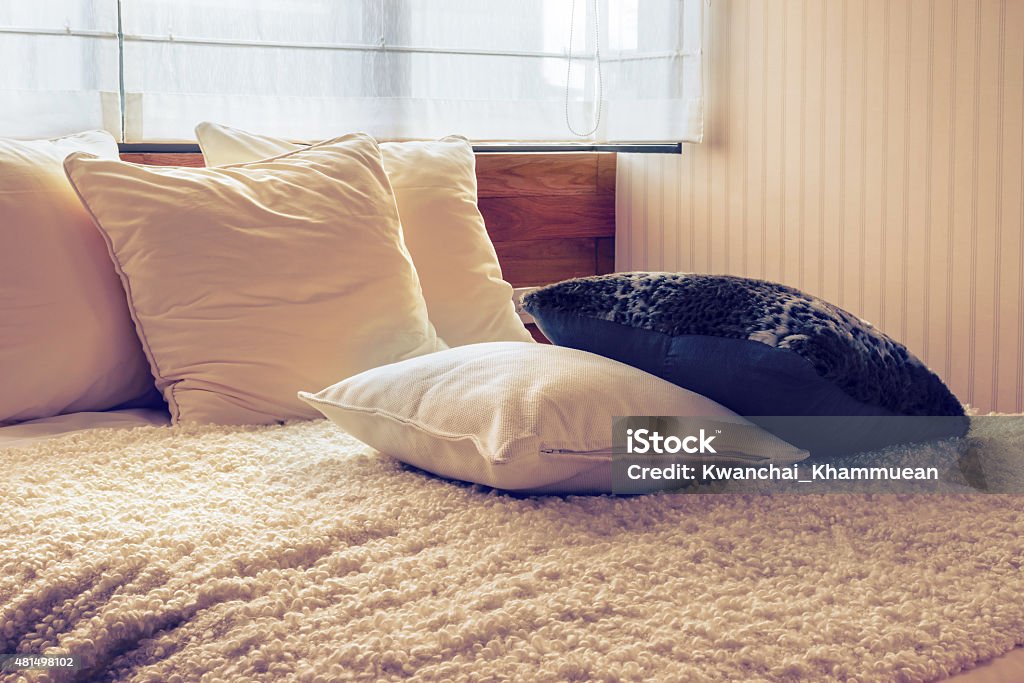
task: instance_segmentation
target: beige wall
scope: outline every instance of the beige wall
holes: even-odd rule
[[[961,399],[984,411],[1024,412],[1024,144],[1022,140],[1024,92],[1024,0],[713,0],[709,6],[705,44],[707,104],[704,145],[685,145],[683,156],[621,155],[618,169],[617,268],[742,274],[785,282],[819,295],[867,319],[906,344],[948,382]]]

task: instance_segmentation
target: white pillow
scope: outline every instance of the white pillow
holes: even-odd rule
[[[337,383],[315,394],[303,392],[299,396],[349,433],[369,445],[404,462],[445,477],[516,491],[574,493],[611,491],[613,416],[689,416],[710,418],[743,426],[743,430],[723,430],[716,445],[735,462],[737,453],[753,453],[780,464],[799,461],[808,455],[756,427],[713,401],[637,369],[597,355],[564,347],[514,342],[469,345],[373,369]]]
[[[52,140],[26,141],[0,139],[0,423],[47,417],[62,413],[102,410],[156,396],[148,365],[131,322],[125,295],[103,241],[64,175],[62,161],[71,152],[86,152],[108,159],[118,159],[117,145],[109,133],[94,131]]]
[[[503,280],[497,257],[477,205],[477,184],[473,148],[465,138],[451,136],[440,140],[380,144],[385,166],[395,192],[405,240],[419,275],[430,318],[441,338],[450,346],[491,341],[534,341],[515,311],[512,287]],[[297,144],[282,139],[256,135],[211,123],[200,123],[195,130],[207,164],[213,166],[253,161],[302,148]]]
[[[297,390],[438,349],[436,334],[428,319],[418,280],[402,240],[394,199],[375,141],[359,133],[261,162],[214,169],[144,166],[74,154],[65,161],[66,172],[104,235],[129,297],[131,311],[160,390],[168,401],[174,422],[263,423],[317,415],[296,397]]]

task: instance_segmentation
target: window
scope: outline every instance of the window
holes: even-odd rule
[[[387,139],[434,137],[456,132],[477,140],[567,141],[697,141],[701,135],[701,66],[702,0],[295,0],[48,0],[42,3],[5,2],[0,5],[0,60],[21,66],[0,73],[0,135],[40,136],[99,126],[126,142],[191,141],[196,122],[209,120],[294,139],[315,139],[359,129]]]

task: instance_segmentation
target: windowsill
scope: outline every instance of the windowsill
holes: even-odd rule
[[[482,143],[472,145],[476,153],[533,153],[556,152],[602,152],[635,153],[682,154],[682,143],[667,143],[616,143],[604,144],[582,143]],[[119,150],[123,153],[199,153],[200,149],[197,143],[119,143]]]

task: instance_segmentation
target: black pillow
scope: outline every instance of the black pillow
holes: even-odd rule
[[[969,426],[961,404],[941,380],[903,346],[863,320],[823,300],[782,284],[732,276],[638,272],[579,278],[551,285],[526,296],[524,306],[551,342],[600,354],[639,368],[715,400],[814,455],[837,455],[908,441],[963,435]]]

